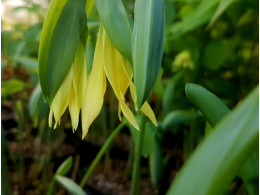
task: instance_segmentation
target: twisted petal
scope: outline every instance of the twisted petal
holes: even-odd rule
[[[106,81],[104,69],[104,31],[103,27],[100,25],[94,56],[93,65],[92,70],[89,77],[87,81],[88,83],[84,100],[82,108],[82,127],[83,133],[82,137],[83,139],[86,135],[88,131],[89,127],[98,115],[100,112],[102,107],[103,101],[103,97],[105,92],[106,86]]]

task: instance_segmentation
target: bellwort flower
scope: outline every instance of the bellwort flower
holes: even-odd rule
[[[49,126],[52,126],[52,119],[54,114],[55,124],[54,128],[56,128],[57,124],[60,123],[60,118],[66,110],[68,106],[71,118],[73,130],[76,130],[78,125],[79,117],[80,110],[82,105],[85,94],[87,83],[87,72],[85,54],[85,50],[82,42],[79,41],[74,60],[72,65],[68,74],[55,96],[50,107],[49,120]]]
[[[119,101],[118,112],[119,119],[122,120],[121,114],[122,112],[125,117],[135,128],[139,130],[138,124],[132,112],[125,102],[125,95],[128,88],[130,88],[130,92],[135,106],[136,108],[137,102],[136,91],[134,83],[132,81],[133,74],[131,66],[125,57],[120,54],[117,49],[113,46],[106,33],[104,27],[100,25],[95,49],[92,69],[88,76],[87,72],[85,54],[85,50],[82,42],[80,41],[77,48],[74,60],[69,72],[52,101],[49,116],[49,126],[52,126],[52,120],[54,115],[55,122],[54,129],[60,122],[61,116],[63,115],[67,108],[69,108],[73,130],[76,130],[78,126],[80,110],[81,110],[83,138],[86,136],[90,126],[99,114],[103,105],[105,90],[106,92],[106,78],[107,78],[112,87],[116,97]],[[140,110],[157,126],[155,115],[147,102],[145,102]]]
[[[101,110],[104,99],[104,95],[106,88],[106,77],[111,85],[116,96],[119,102],[118,113],[120,121],[121,119],[121,112],[132,125],[137,129],[139,129],[138,124],[132,112],[127,105],[124,97],[127,90],[130,85],[130,89],[131,95],[135,105],[137,104],[136,90],[134,85],[132,81],[133,73],[130,65],[126,58],[122,56],[112,44],[107,35],[103,26],[100,25],[98,34],[94,56],[93,65],[89,78],[87,80],[87,86],[85,96],[82,107],[82,121],[83,139],[87,133],[90,126],[95,119],[97,117]],[[155,116],[152,110],[146,101],[140,109],[155,125],[157,125]]]

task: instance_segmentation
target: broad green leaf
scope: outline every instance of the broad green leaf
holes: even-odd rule
[[[241,104],[230,113],[216,126],[211,134],[202,141],[184,165],[180,172],[166,194],[199,195],[207,194],[214,195],[224,194],[228,188],[228,187],[242,166],[247,160],[257,146],[259,134],[258,130],[259,126],[259,90],[258,87],[252,91]]]
[[[83,195],[87,194],[81,189],[81,187],[72,180],[68,178],[61,176],[56,176],[56,180],[67,190],[72,194],[75,195]]]
[[[211,118],[213,122],[210,124],[213,126],[217,125],[217,123],[229,113],[229,111],[224,103],[221,103],[221,100],[216,99],[217,97],[206,90],[207,89],[201,88],[201,90],[205,92],[204,93],[203,95],[197,91],[196,90],[196,85],[193,92],[190,91],[193,95],[198,93],[202,96],[208,96],[208,99],[212,101],[213,102],[217,100],[218,103],[214,106],[210,106],[209,104],[201,104],[195,103],[193,102],[198,102],[196,101],[192,102],[201,110],[209,109],[208,112],[204,112],[206,118],[208,121],[210,117]],[[258,176],[258,165],[258,158],[255,158],[255,155],[251,155],[254,156],[250,158],[243,166],[239,175],[239,177],[241,177],[245,184],[249,194],[254,194],[255,191],[258,191],[257,186],[259,185],[256,185],[254,179],[259,177]],[[217,117],[212,118],[212,114],[213,114],[216,113]],[[212,132],[212,127],[209,131],[207,132]],[[203,98],[201,98],[201,101],[203,101]],[[210,125],[206,127],[210,128]],[[212,95],[207,95],[207,94],[211,94]],[[204,102],[209,102],[207,101],[206,101]]]
[[[9,96],[7,95],[12,95],[19,92],[23,91],[25,83],[21,81],[16,79],[10,79],[12,80],[4,81],[1,83],[1,96],[4,97]]]
[[[181,21],[175,24],[171,29],[171,33],[176,37],[176,36],[180,36],[198,27],[199,26],[204,24],[208,22],[212,17],[217,7],[219,0],[203,0],[195,9],[184,16]]]
[[[163,56],[165,24],[164,19],[164,0],[149,0],[145,1],[141,0],[136,0],[135,7],[135,11],[134,26],[132,38],[132,52],[133,62],[134,82],[136,87],[138,108],[140,108],[146,100],[150,94],[152,90],[157,79],[158,74],[161,66],[162,56]]]
[[[201,86],[194,84],[188,83],[185,85],[185,89],[186,95],[190,102],[194,104],[203,114],[207,120],[211,125],[212,126],[216,125],[229,111],[229,108],[216,96]]]
[[[167,114],[162,123],[162,128],[165,132],[168,129],[173,128],[173,127],[185,122],[197,116],[198,115],[196,111],[193,109],[189,110],[179,110],[173,111],[168,114]]]
[[[70,170],[73,164],[73,159],[71,155],[70,157],[69,157],[60,165],[55,173],[54,177],[52,179],[47,192],[47,195],[52,195],[54,190],[54,187],[57,175],[58,176],[63,176],[67,174]]]
[[[82,40],[85,44],[87,36],[87,19],[85,11],[85,2],[82,0],[69,0],[65,1],[53,0],[50,4],[47,15],[45,20],[41,37],[39,53],[39,73],[40,81],[43,93],[46,99],[50,104],[68,73],[71,67],[79,41]]]
[[[234,0],[221,0],[216,11],[209,24],[209,26],[212,26],[215,22],[220,16],[231,4]]]
[[[30,72],[36,74],[38,74],[38,62],[37,58],[30,57],[26,56],[17,56],[13,58],[15,59],[14,60],[18,63],[22,64],[23,67]]]
[[[115,47],[122,55],[126,57],[129,62],[132,63],[131,44],[132,28],[131,21],[126,12],[121,0],[95,0],[95,5],[97,9],[102,25],[103,25],[110,40]]]
[[[149,147],[153,147],[153,149],[149,156],[149,166],[151,178],[153,184],[158,190],[161,184],[162,174],[163,170],[162,157],[162,147],[160,142],[158,138],[156,138],[155,142],[152,143],[154,144]]]

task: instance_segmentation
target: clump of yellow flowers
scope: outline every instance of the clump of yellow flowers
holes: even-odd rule
[[[81,109],[83,139],[86,135],[90,126],[100,112],[103,104],[105,91],[106,91],[106,78],[107,78],[112,87],[119,102],[118,111],[119,118],[121,121],[121,112],[132,125],[137,129],[139,129],[138,124],[132,112],[126,103],[124,97],[127,90],[130,86],[131,95],[135,106],[137,102],[136,90],[132,80],[133,74],[131,66],[124,56],[122,56],[112,44],[109,39],[105,31],[104,27],[100,24],[96,45],[91,73],[87,76],[86,60],[85,57],[83,44],[80,41],[79,43],[73,63],[69,72],[54,98],[52,102],[49,117],[49,125],[52,126],[52,118],[55,118],[55,128],[59,122],[60,124],[60,119],[68,106],[74,131],[77,129],[79,120],[79,114]],[[155,115],[147,102],[145,102],[140,110],[157,126]]]

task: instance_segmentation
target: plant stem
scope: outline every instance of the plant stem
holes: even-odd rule
[[[116,127],[116,128],[108,138],[95,158],[92,162],[90,166],[84,176],[82,180],[81,181],[80,186],[83,188],[85,185],[90,176],[99,162],[101,158],[107,150],[117,134],[119,133],[122,128],[126,125],[127,121],[126,120]]]
[[[137,148],[135,151],[134,166],[132,174],[131,194],[132,195],[137,195],[139,194],[140,186],[140,171],[141,157],[141,153],[142,149],[143,141],[145,130],[145,115],[143,114],[141,114],[140,130],[140,134],[137,141]]]

